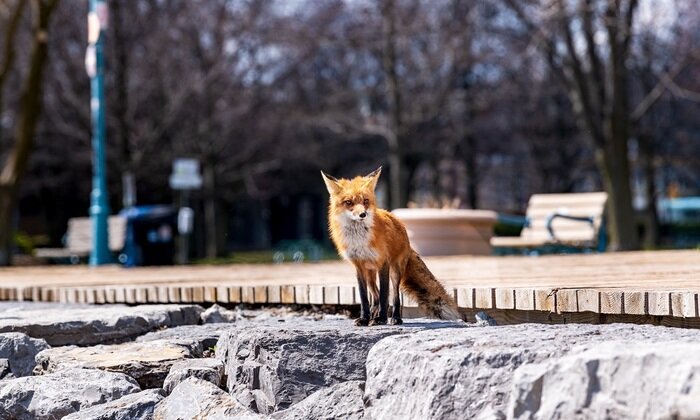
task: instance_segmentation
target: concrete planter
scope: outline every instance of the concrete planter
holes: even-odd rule
[[[490,240],[493,234],[493,227],[497,220],[497,215],[494,211],[480,210],[452,209],[397,209],[392,212],[406,225],[412,247],[422,255],[426,256],[471,254],[472,255],[491,255],[492,251]]]

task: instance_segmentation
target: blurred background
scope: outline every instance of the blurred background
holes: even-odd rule
[[[193,220],[188,257],[197,261],[271,260],[274,251],[299,242],[314,244],[318,258],[333,254],[326,230],[327,195],[319,170],[340,177],[368,173],[383,164],[384,168],[378,194],[384,208],[421,207],[488,209],[504,214],[524,215],[531,194],[607,191],[609,250],[696,247],[700,237],[700,13],[696,0],[236,0],[108,0],[109,22],[104,34],[107,188],[112,215],[132,206],[159,205],[193,208]],[[0,0],[0,265],[32,262],[33,249],[43,246],[62,247],[69,219],[88,216],[92,184],[90,82],[86,69],[88,0]],[[194,158],[202,185],[184,194],[170,185],[175,160]],[[518,234],[518,226],[496,225],[496,233]]]

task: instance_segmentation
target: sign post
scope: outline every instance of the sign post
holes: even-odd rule
[[[92,117],[93,176],[92,183],[90,214],[92,222],[92,244],[89,262],[91,266],[103,265],[112,262],[109,247],[107,218],[110,212],[108,201],[108,193],[106,185],[105,128],[104,67],[103,47],[104,43],[104,31],[107,27],[108,21],[108,8],[105,0],[89,0],[88,29],[88,44],[85,61],[86,70],[91,80],[91,100],[90,104]]]
[[[178,262],[185,265],[188,261],[190,236],[193,230],[194,216],[194,212],[189,206],[189,191],[193,190],[200,189],[202,185],[202,178],[200,174],[200,167],[199,162],[195,159],[180,158],[173,161],[173,171],[170,177],[169,182],[171,188],[180,191],[178,222],[179,243],[178,250]]]

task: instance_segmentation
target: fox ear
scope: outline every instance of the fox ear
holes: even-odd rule
[[[340,191],[340,188],[338,179],[327,174],[322,171],[321,170],[321,174],[328,191],[331,195],[336,194]]]
[[[375,189],[380,175],[381,173],[382,168],[381,166],[369,174],[364,177],[368,179],[368,184],[371,188],[373,190]]]

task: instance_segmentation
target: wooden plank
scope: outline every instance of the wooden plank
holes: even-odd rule
[[[242,291],[241,287],[233,286],[228,288],[229,292],[229,302],[232,303],[241,303],[242,301]]]
[[[169,287],[167,286],[157,286],[158,302],[161,303],[168,303],[169,301]]]
[[[353,286],[339,286],[338,289],[339,300],[339,304],[344,305],[352,305],[356,304],[355,299],[355,294]]]
[[[564,312],[578,312],[578,307],[577,294],[575,289],[559,289],[556,293],[556,302],[557,312],[561,313]]]
[[[281,297],[281,303],[288,304],[293,304],[296,302],[295,297],[295,287],[293,286],[285,285],[280,287]]]
[[[294,286],[295,294],[295,302],[298,304],[309,304],[309,286],[307,285],[301,285],[297,286]]]
[[[267,303],[273,303],[277,304],[282,303],[281,294],[281,290],[280,286],[276,285],[270,285],[272,286],[267,286]]]
[[[494,308],[494,289],[490,288],[474,288],[475,298],[475,308],[488,309]]]
[[[515,301],[516,309],[521,310],[535,310],[535,292],[531,289],[515,289]]]
[[[555,292],[551,290],[547,289],[535,289],[535,310],[540,311],[556,312],[556,302],[557,296]]]
[[[126,303],[130,304],[134,304],[137,303],[136,296],[136,292],[135,287],[125,287],[125,299]]]
[[[324,304],[324,287],[320,285],[308,285],[309,293],[309,298],[308,303],[313,304]]]
[[[623,314],[623,291],[600,291],[600,312],[604,314]]]
[[[185,303],[192,303],[193,299],[192,298],[193,293],[192,292],[192,287],[190,286],[181,286],[180,289],[180,302]]]
[[[148,289],[145,287],[139,287],[135,289],[135,298],[136,302],[141,304],[148,303]]]
[[[147,289],[147,302],[150,303],[158,303],[159,301],[159,294],[158,287],[154,286],[148,286]]]
[[[639,315],[643,315],[647,314],[646,297],[646,292],[638,292],[623,292],[624,312],[626,314]]]
[[[89,289],[83,289],[85,294],[85,302],[89,304],[95,304],[96,302],[96,296],[95,289],[91,288]]]
[[[111,304],[116,302],[116,291],[114,288],[110,287],[105,289],[105,302]]]
[[[474,308],[475,303],[474,302],[475,297],[474,293],[474,289],[472,288],[459,287],[457,290],[457,303],[458,307],[465,308]]]
[[[495,307],[498,309],[515,309],[515,293],[514,289],[506,288],[496,288],[494,293],[495,295]]]
[[[583,312],[592,312],[599,313],[601,312],[600,297],[600,293],[598,290],[590,289],[580,289],[576,291],[577,295],[578,307],[578,311]]]
[[[241,302],[244,303],[255,303],[255,287],[253,286],[242,286],[241,289]]]
[[[648,315],[655,315],[666,316],[671,315],[670,298],[670,292],[647,292],[648,306]]]
[[[339,304],[339,286],[324,286],[324,304],[335,305]],[[390,299],[390,302],[394,301]]]
[[[267,287],[265,286],[256,286],[254,290],[254,302],[257,303],[267,303],[268,299],[267,298]]]
[[[213,302],[217,302],[217,288],[214,286],[204,286],[204,302],[213,303]]]
[[[671,315],[675,317],[680,317],[687,318],[698,317],[697,296],[694,292],[673,292],[671,295]]]
[[[126,303],[127,300],[126,296],[126,292],[125,288],[121,286],[118,286],[114,288],[115,294],[115,303]]]
[[[198,286],[193,286],[192,288],[191,286],[192,294],[192,302],[195,303],[200,303],[204,302],[204,287]]]
[[[221,286],[217,286],[216,291],[216,296],[217,302],[224,303],[228,303],[230,302],[229,293],[228,287],[220,285]]]

